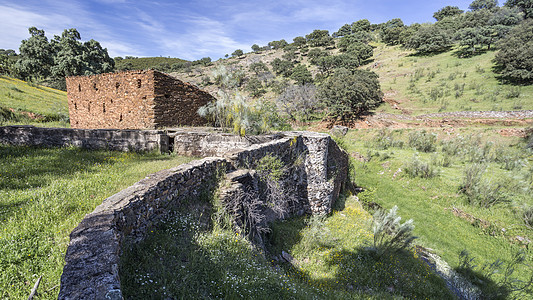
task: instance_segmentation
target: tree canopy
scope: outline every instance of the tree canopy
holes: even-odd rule
[[[448,33],[444,30],[434,25],[421,26],[411,37],[407,43],[407,47],[414,49],[419,53],[423,54],[439,52],[443,51],[449,48],[452,44],[452,40]]]
[[[54,82],[54,86],[60,88],[65,88],[64,81],[65,76],[97,74],[114,71],[114,60],[108,56],[107,49],[102,47],[99,42],[92,40],[82,43],[80,33],[74,28],[64,30],[61,36],[56,36],[49,42],[44,31],[30,26],[29,31],[31,37],[21,42],[19,58],[14,66],[19,76],[24,79],[50,79]]]
[[[438,21],[440,21],[444,19],[444,18],[456,16],[462,14],[464,11],[460,9],[456,6],[446,6],[433,14],[433,17]]]
[[[483,9],[493,9],[498,7],[498,1],[496,0],[475,0],[469,5],[469,9],[473,11]]]
[[[382,101],[383,96],[378,79],[378,75],[373,72],[363,70],[359,70],[350,71],[341,67],[335,71],[333,75],[329,77],[319,86],[318,93],[319,97],[328,108],[330,114],[334,117],[340,118],[344,120],[352,118],[368,112],[370,110],[377,108]]]
[[[505,39],[500,42],[498,46],[500,50],[496,55],[495,60],[498,71],[504,80],[511,82],[533,84],[533,20],[529,19],[512,29]]]
[[[533,18],[533,0],[508,0],[504,5],[511,8],[515,7],[517,8],[524,13],[524,17],[527,18]]]

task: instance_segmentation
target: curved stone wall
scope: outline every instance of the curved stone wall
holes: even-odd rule
[[[140,136],[146,136],[162,145],[176,145],[168,147],[179,154],[216,155],[221,157],[209,157],[155,173],[103,201],[92,213],[88,214],[70,234],[70,241],[65,258],[65,265],[61,279],[59,299],[122,299],[119,274],[119,262],[122,242],[126,236],[142,241],[149,228],[174,207],[179,206],[184,200],[193,201],[206,192],[214,192],[220,180],[229,172],[241,169],[254,169],[261,158],[267,155],[277,156],[285,165],[296,166],[289,168],[288,184],[292,184],[302,212],[317,214],[329,213],[347,176],[348,168],[348,155],[326,134],[307,132],[285,132],[275,135],[247,138],[220,133],[209,133],[196,130],[148,131],[51,129],[22,126],[0,127],[0,142],[22,145],[60,146],[71,145],[78,146],[97,145],[93,149],[103,145],[131,145],[113,148],[117,150],[131,150],[132,141],[127,139],[126,133],[138,140]],[[10,136],[17,133],[23,136],[17,138]],[[114,140],[118,135],[123,137],[120,141]]]

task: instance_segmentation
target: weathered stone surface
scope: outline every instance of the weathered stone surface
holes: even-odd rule
[[[331,128],[330,133],[333,136],[337,137],[341,137],[345,136],[348,132],[349,128],[345,126],[336,125]]]
[[[168,148],[168,139],[163,131],[151,130],[122,130],[100,129],[82,129],[60,128],[43,128],[23,125],[21,126],[8,126],[0,127],[0,143],[15,145],[37,146],[50,147],[63,147],[72,146],[96,150],[97,149],[104,149],[122,151],[150,151],[157,150],[166,151]]]
[[[198,108],[216,99],[208,93],[194,86],[154,70],[148,70],[140,71],[136,70],[87,76],[80,76],[66,77],[71,128],[80,128],[145,129],[187,125],[194,126],[207,124],[207,120],[201,117],[197,113]]]

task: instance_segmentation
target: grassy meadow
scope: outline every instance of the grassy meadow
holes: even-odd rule
[[[412,51],[402,49],[398,46],[387,46],[383,44],[375,44],[374,55],[371,70],[377,73],[380,77],[380,84],[386,98],[396,101],[400,107],[405,109],[411,114],[416,115],[440,112],[465,111],[501,111],[524,110],[533,108],[533,86],[518,86],[501,83],[492,69],[495,52],[491,51],[468,58],[459,58],[454,51],[450,51],[428,56],[414,56]],[[388,105],[383,105],[377,110],[393,113],[399,113]]]
[[[205,210],[187,207],[171,214],[155,228],[146,240],[138,244],[128,243],[121,262],[121,280],[125,299],[163,298],[176,299],[389,299],[409,298],[452,299],[442,280],[432,273],[429,267],[417,258],[417,253],[413,251],[394,253],[378,258],[365,248],[371,245],[372,235],[371,227],[372,217],[352,196],[339,201],[338,209],[329,217],[303,217],[277,222],[267,236],[267,252],[251,244],[248,239],[228,229],[202,221],[202,214]],[[282,251],[287,251],[294,256],[295,262],[291,266],[279,258]]]
[[[46,149],[0,145],[0,270],[0,299],[26,299],[38,277],[43,276],[36,299],[57,299],[60,278],[64,264],[64,255],[69,242],[69,235],[85,215],[90,212],[106,198],[141,179],[148,174],[178,165],[191,160],[191,158],[163,155],[126,153],[106,151],[90,151],[74,148]]]
[[[533,260],[531,244],[527,245],[527,239],[532,240],[531,218],[526,224],[526,212],[533,207],[533,153],[526,149],[524,140],[516,137],[501,137],[491,128],[466,128],[451,134],[438,130],[429,131],[401,130],[396,131],[382,130],[352,130],[341,142],[352,156],[355,167],[355,183],[366,190],[358,195],[363,204],[375,203],[388,210],[396,204],[399,208],[399,214],[406,219],[413,219],[415,226],[414,234],[419,237],[416,243],[433,250],[454,268],[461,269],[459,253],[464,250],[468,251],[478,267],[475,283],[479,283],[486,295],[501,293],[502,299],[512,296],[525,297],[521,294],[514,294],[506,287],[495,287],[495,283],[503,281],[503,266],[489,279],[483,277],[481,268],[499,260],[509,263],[517,252],[523,251],[526,259],[523,265],[516,267],[513,278],[527,282],[533,275],[531,267]],[[476,166],[482,166],[479,172],[469,177]],[[457,217],[453,212],[454,208],[461,212]],[[526,237],[525,243],[519,239]]]
[[[0,76],[0,125],[33,125],[43,127],[70,127],[68,116],[67,93],[63,91],[58,90],[34,84],[13,78],[4,76]]]

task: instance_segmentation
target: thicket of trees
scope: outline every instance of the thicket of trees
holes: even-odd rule
[[[66,30],[59,36],[55,36],[50,42],[45,34],[45,31],[34,27],[28,29],[30,36],[28,39],[22,41],[19,49],[20,53],[16,55],[13,50],[8,50],[0,54],[0,67],[3,73],[18,77],[22,79],[43,82],[50,86],[61,89],[65,89],[65,76],[97,74],[114,71],[115,61],[108,54],[107,49],[102,47],[99,42],[92,39],[82,43],[80,33],[74,28]],[[2,58],[7,56],[16,57],[16,60],[6,60]]]

